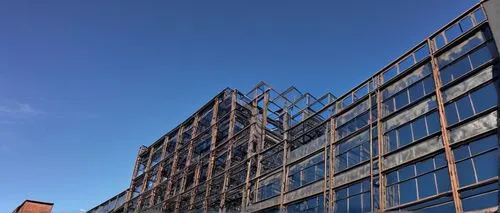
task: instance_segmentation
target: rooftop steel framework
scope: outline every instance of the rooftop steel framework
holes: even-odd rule
[[[345,212],[392,211],[396,210],[458,212],[474,210],[498,211],[498,102],[499,80],[498,45],[500,38],[500,3],[496,1],[484,1],[470,9],[355,88],[338,98],[329,93],[318,98],[292,87],[280,93],[262,81],[247,94],[234,89],[225,89],[185,121],[149,146],[140,147],[134,168],[130,187],[88,212]]]

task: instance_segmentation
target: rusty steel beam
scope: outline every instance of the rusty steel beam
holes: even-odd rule
[[[253,151],[253,146],[252,146],[255,141],[255,135],[256,129],[255,131],[257,121],[258,109],[257,105],[257,101],[255,98],[252,102],[252,112],[250,124],[250,133],[248,142],[247,157],[247,172],[246,176],[244,192],[243,193],[242,206],[241,208],[244,212],[249,203],[248,199],[250,191],[249,192],[250,185],[250,181],[251,177],[250,176],[254,150]]]
[[[147,182],[149,177],[149,168],[151,163],[151,159],[155,150],[154,151],[154,147],[150,147],[152,148],[149,148],[149,153],[150,151],[148,158],[144,171],[144,177],[142,181],[142,186],[140,194],[138,198],[137,209],[136,207],[135,212],[139,212],[141,208],[143,196],[147,186]]]
[[[284,195],[286,188],[287,190],[286,184],[287,186],[288,174],[289,170],[287,166],[287,158],[289,150],[288,147],[288,128],[289,130],[288,123],[288,109],[284,109],[283,120],[283,152],[282,179],[281,189],[280,196],[280,209],[284,209]]]
[[[336,128],[336,120],[334,116],[332,116],[329,121],[330,125],[329,124],[330,129],[330,133],[329,137],[330,137],[329,143],[330,151],[330,161],[329,170],[330,168],[329,175],[329,199],[328,208],[330,208],[332,213],[334,209],[334,203],[335,193],[333,189],[334,185],[334,181],[335,161],[335,156],[336,146],[334,145],[336,138],[335,130]],[[325,161],[327,160],[326,158]]]
[[[177,168],[177,165],[179,150],[181,146],[182,141],[182,135],[184,131],[184,126],[182,126],[179,130],[177,134],[177,141],[176,146],[174,150],[174,152],[171,170],[169,177],[167,181],[167,186],[165,192],[164,199],[162,200],[166,201],[168,200],[171,188],[173,183],[172,184],[172,179],[174,175]]]
[[[372,132],[373,126],[373,121],[374,119],[372,115],[372,93],[370,92],[368,96],[368,100],[370,108],[369,109],[369,140],[370,146],[369,144],[370,150],[370,191],[372,195],[374,194],[374,186],[373,188],[374,182],[373,162],[373,130]],[[375,196],[370,196],[371,204],[371,208],[373,212],[374,210],[374,197]]]
[[[206,189],[205,193],[204,212],[208,212],[208,197],[210,193],[210,187],[212,180],[212,173],[215,156],[216,155],[215,150],[217,135],[218,128],[217,121],[218,107],[220,99],[216,97],[215,102],[213,108],[213,115],[211,121],[211,129],[212,127],[211,134],[210,155],[208,166],[207,174]]]
[[[378,148],[378,161],[379,173],[378,171],[379,179],[379,207],[381,212],[384,212],[385,208],[386,193],[385,186],[385,178],[382,173],[383,167],[383,163],[382,165],[383,160],[382,156],[385,152],[384,144],[384,140],[382,132],[382,122],[381,122],[383,106],[382,108],[382,99],[381,94],[380,87],[382,84],[382,77],[381,79],[382,74],[375,76],[377,80],[377,92],[376,90],[377,98],[377,126]],[[370,106],[371,108],[371,104],[370,102]],[[371,128],[370,131],[371,133]]]
[[[446,160],[447,160],[451,183],[452,194],[456,212],[463,212],[462,204],[458,190],[459,188],[457,170],[455,164],[454,157],[450,146],[448,133],[447,128],[447,122],[445,113],[444,108],[444,103],[441,92],[442,83],[441,83],[437,61],[434,54],[435,51],[432,51],[434,48],[430,39],[427,39],[428,46],[431,51],[430,56],[431,58],[432,72],[435,83],[435,89],[438,109],[441,125],[442,139],[445,151]]]
[[[168,162],[165,159],[167,150],[166,149],[169,142],[169,137],[167,134],[164,138],[162,145],[162,149],[161,153],[160,162],[158,165],[158,170],[156,174],[156,178],[155,182],[153,186],[151,197],[149,201],[151,206],[153,204],[155,195],[156,195],[157,191],[156,187],[161,183],[161,176],[163,169],[164,165]]]
[[[220,205],[224,210],[225,212],[225,201],[227,194],[227,189],[229,182],[229,178],[230,174],[229,170],[231,165],[232,153],[234,141],[233,137],[234,135],[234,131],[236,119],[236,108],[237,104],[236,100],[237,96],[236,95],[237,91],[233,90],[231,93],[231,106],[229,120],[228,141],[227,140],[228,146],[228,151],[225,164],[224,175],[224,179],[222,191],[221,201]]]
[[[130,189],[127,193],[126,198],[124,204],[125,202],[124,208],[125,210],[128,209],[128,205],[132,198],[134,182],[134,180],[137,175],[140,163],[141,163],[141,159],[140,156],[144,149],[144,146],[141,146],[138,151],[138,152],[135,165],[134,166],[133,175],[132,173],[131,183],[129,189]]]

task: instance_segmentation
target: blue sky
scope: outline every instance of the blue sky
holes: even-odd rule
[[[339,96],[359,83],[477,2],[473,1],[439,0],[331,1],[185,1],[94,1],[1,1],[0,6],[0,177],[0,212],[10,212],[25,199],[55,202],[54,212],[77,212],[81,209],[87,210],[128,187],[138,147],[143,144],[148,145],[186,118],[223,88],[230,87],[247,91],[262,79],[280,90],[292,85],[319,96],[327,91]]]

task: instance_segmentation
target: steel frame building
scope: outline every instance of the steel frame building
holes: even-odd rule
[[[499,183],[498,178],[498,115],[500,19],[500,1],[482,1],[414,47],[361,84],[339,98],[327,93],[319,98],[292,87],[281,93],[262,82],[247,94],[234,89],[225,89],[189,118],[148,147],[140,147],[129,188],[88,212],[102,212],[382,212],[389,211],[458,212],[477,210],[494,212],[498,210]]]

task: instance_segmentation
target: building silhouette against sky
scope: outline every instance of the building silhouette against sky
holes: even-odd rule
[[[284,91],[277,91],[262,81],[248,93],[229,88],[222,91],[190,117],[152,144],[140,147],[129,188],[88,212],[99,212],[355,212],[388,211],[459,212],[477,210],[494,211],[498,210],[498,116],[500,16],[500,1],[491,0],[482,2],[464,13],[420,43],[346,94],[336,97],[331,94],[315,96],[292,87]]]

